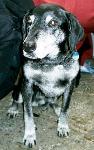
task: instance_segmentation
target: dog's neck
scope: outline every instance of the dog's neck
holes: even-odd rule
[[[39,65],[43,66],[47,65],[45,66],[49,65],[48,66],[63,65],[64,67],[68,67],[72,65],[74,62],[75,60],[76,62],[79,58],[79,56],[78,52],[74,51],[71,53],[67,53],[67,55],[63,56],[61,55],[63,54],[59,54],[58,57],[54,58],[54,59],[47,57],[46,57],[42,59],[30,59],[25,57],[24,60],[27,61],[31,61],[29,62]]]

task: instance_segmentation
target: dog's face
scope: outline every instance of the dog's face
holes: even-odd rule
[[[83,31],[80,25],[74,16],[67,12],[63,9],[58,6],[54,5],[49,5],[45,4],[47,5],[42,5],[38,7],[26,14],[23,21],[23,29],[24,39],[23,46],[24,44],[23,52],[24,56],[31,59],[41,59],[46,57],[54,59],[54,58],[58,56],[58,54],[62,52],[64,54],[68,52],[66,51],[73,50],[74,50],[77,42],[79,41],[83,34]]]

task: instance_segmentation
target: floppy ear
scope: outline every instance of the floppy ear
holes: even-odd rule
[[[26,13],[23,19],[22,31],[23,37],[23,41],[26,37],[28,32],[29,26],[30,25],[28,21],[29,17],[28,19],[29,15],[33,15],[32,14],[33,9],[32,9]]]
[[[76,17],[74,16],[70,13],[66,12],[66,15],[68,23],[68,30],[69,32],[68,43],[70,51],[71,51],[75,50],[76,46],[76,45],[78,42],[79,41],[83,38],[84,34],[84,31],[82,27]]]
[[[23,19],[22,31],[23,37],[23,41],[25,39],[26,35],[26,14]]]

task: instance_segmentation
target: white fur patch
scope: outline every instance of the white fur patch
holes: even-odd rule
[[[33,23],[35,19],[35,17],[36,16],[32,15],[30,16],[29,17],[28,23],[29,21],[29,23]]]
[[[65,89],[65,86],[64,88],[60,87],[54,87],[55,84],[57,80],[61,79],[62,81],[65,77],[67,78],[71,81],[77,74],[78,70],[79,70],[79,66],[77,62],[74,62],[72,66],[67,70],[61,65],[60,65],[53,67],[53,69],[47,72],[43,72],[41,69],[35,70],[32,68],[31,63],[29,66],[29,63],[24,66],[25,74],[25,75],[29,81],[31,83],[33,79],[34,76],[37,75],[41,76],[42,77],[42,81],[43,83],[41,84],[35,83],[38,84],[39,87],[45,94],[55,96],[55,95],[59,95],[63,93]]]
[[[62,137],[60,136],[66,136],[67,137],[69,133],[70,130],[68,125],[67,118],[66,114],[61,113],[59,118],[57,132],[58,130],[58,136]]]
[[[60,35],[61,38],[57,37],[59,38],[55,37],[55,35],[48,33],[46,33],[42,31],[39,35],[39,36],[36,42],[36,49],[33,54],[38,58],[42,59],[43,58],[47,56],[53,58],[55,58],[59,52],[59,50],[58,43],[64,40],[64,36],[63,32],[61,37]]]
[[[46,18],[45,22],[48,23],[50,22],[48,21],[51,21],[53,17],[50,15],[49,14]]]
[[[30,81],[30,79],[32,79],[34,75],[40,75],[41,74],[41,70],[34,70],[31,65],[32,64],[27,63],[29,64],[27,64],[24,66],[24,70],[26,78]]]
[[[24,142],[26,143],[24,144],[28,146],[30,144],[34,145],[34,143],[36,140],[35,126],[33,118],[33,114],[31,117],[28,117],[28,115],[26,111],[27,110],[23,110],[25,111],[25,131],[23,141]],[[31,109],[31,111],[32,111],[32,110]]]

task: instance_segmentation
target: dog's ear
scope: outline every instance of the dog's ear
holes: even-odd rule
[[[28,21],[30,15],[32,15],[32,13],[33,9],[29,11],[25,14],[25,15],[23,19],[22,31],[23,37],[23,41],[26,37],[28,32],[28,27],[29,29],[30,23]]]
[[[23,41],[25,38],[27,33],[26,32],[26,15],[28,14],[26,14],[23,19],[22,31],[23,37]]]
[[[75,49],[76,45],[78,42],[79,41],[83,38],[84,34],[84,31],[82,27],[76,17],[74,16],[70,13],[66,12],[66,14],[68,25],[68,33],[69,31],[68,43],[70,51],[76,50]]]

